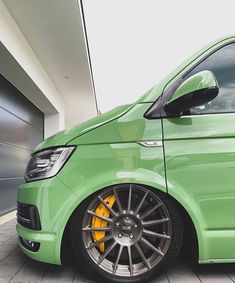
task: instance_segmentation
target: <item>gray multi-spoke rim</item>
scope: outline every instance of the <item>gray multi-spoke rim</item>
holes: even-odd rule
[[[113,275],[130,277],[142,274],[152,269],[160,263],[165,256],[170,246],[172,235],[172,224],[169,212],[164,203],[150,189],[137,185],[132,184],[108,188],[102,191],[92,200],[87,209],[83,219],[82,234],[83,241],[88,255],[100,268]],[[105,217],[98,214],[94,211],[101,204],[109,211],[109,217]],[[92,227],[92,217],[95,217],[106,222],[107,226],[103,227]],[[105,236],[102,239],[95,241],[92,234],[97,231],[105,232]],[[110,195],[115,195],[115,202],[112,208],[104,200]],[[102,253],[98,246],[104,242],[105,249]]]

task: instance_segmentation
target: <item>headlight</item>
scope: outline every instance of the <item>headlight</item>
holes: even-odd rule
[[[75,148],[76,147],[61,147],[59,148],[54,148],[50,149],[34,154],[31,158],[26,169],[25,178],[27,182],[31,181],[48,178],[55,176],[60,170],[71,155]]]

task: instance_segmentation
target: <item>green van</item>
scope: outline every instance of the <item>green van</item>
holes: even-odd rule
[[[73,128],[61,132],[47,139],[36,148],[26,169],[25,182],[18,191],[17,229],[19,237],[19,244],[24,253],[33,259],[54,264],[62,264],[64,252],[73,254],[80,265],[87,270],[106,280],[117,282],[143,282],[157,277],[175,261],[182,247],[188,239],[195,243],[198,263],[235,263],[235,36],[230,36],[212,43],[189,59],[160,83],[149,91],[134,104],[122,106]]]

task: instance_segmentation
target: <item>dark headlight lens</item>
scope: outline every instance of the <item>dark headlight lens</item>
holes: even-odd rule
[[[26,169],[25,177],[26,181],[31,181],[36,180],[43,179],[55,176],[63,166],[68,159],[71,155],[75,148],[76,147],[62,147],[58,148],[50,149],[34,154],[31,158]]]

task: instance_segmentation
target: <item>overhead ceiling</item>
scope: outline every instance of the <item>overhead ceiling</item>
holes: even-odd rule
[[[2,43],[0,43],[0,73],[9,81],[20,91],[33,103],[42,111],[45,113],[55,113],[57,112],[51,103],[49,103],[46,97],[42,94],[40,90],[35,83],[22,68]]]
[[[95,95],[93,90],[85,39],[84,35],[82,19],[79,7],[79,0],[39,0],[33,0],[29,1],[25,0],[3,0],[4,3],[20,29],[31,46],[39,60],[53,82],[58,91],[61,95],[65,105],[66,121],[66,126],[72,126],[77,123],[85,120],[97,114]]]

